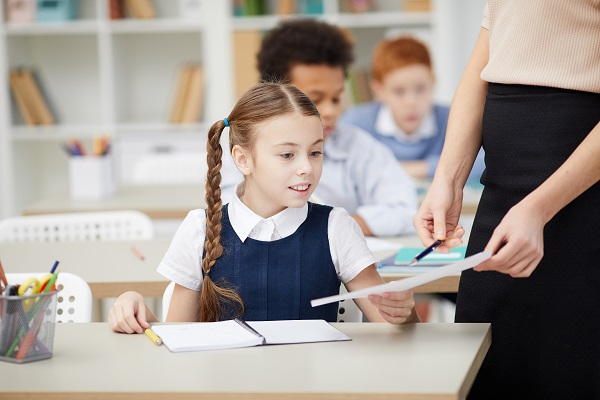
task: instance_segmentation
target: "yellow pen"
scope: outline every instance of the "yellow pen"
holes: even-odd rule
[[[159,336],[154,333],[151,329],[148,328],[144,330],[146,335],[154,344],[158,345],[157,346],[162,344],[162,341]]]

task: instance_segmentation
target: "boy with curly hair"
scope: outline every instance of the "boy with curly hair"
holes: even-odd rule
[[[311,19],[295,19],[282,22],[265,35],[257,57],[262,81],[283,81],[295,86],[306,94],[315,104],[320,114],[324,130],[325,143],[322,178],[316,191],[316,197],[325,204],[343,207],[356,219],[364,234],[368,236],[389,236],[413,233],[412,219],[416,211],[418,202],[414,184],[409,176],[401,167],[390,150],[367,133],[354,126],[337,124],[342,112],[342,98],[347,70],[353,59],[352,44],[340,29],[327,23]]]

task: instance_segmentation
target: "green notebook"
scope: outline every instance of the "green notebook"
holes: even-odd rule
[[[450,264],[465,258],[466,247],[457,247],[451,249],[449,254],[439,253],[434,251],[429,254],[420,260],[416,265],[426,266]],[[406,265],[416,256],[422,252],[425,249],[421,247],[402,247],[396,255],[394,261],[394,265]]]

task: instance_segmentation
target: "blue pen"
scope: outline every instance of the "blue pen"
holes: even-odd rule
[[[59,263],[59,262],[60,261],[56,260],[50,272],[51,273],[55,273],[55,271]]]
[[[422,252],[419,254],[409,262],[408,266],[413,266],[423,258],[426,256],[443,243],[443,241],[439,240],[437,240],[434,242]]]

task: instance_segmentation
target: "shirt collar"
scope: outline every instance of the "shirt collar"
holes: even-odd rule
[[[404,132],[397,124],[389,107],[382,105],[377,114],[375,125],[376,131],[384,136],[394,137],[398,140],[405,143],[413,143],[433,137],[437,131],[437,125],[432,110],[427,114],[415,132],[409,135]]]
[[[269,241],[287,237],[294,233],[307,218],[308,210],[307,204],[300,208],[287,208],[272,217],[265,219],[255,213],[246,206],[242,201],[244,182],[236,185],[235,194],[228,207],[228,211],[231,225],[239,238],[243,243],[249,237],[256,240]]]

